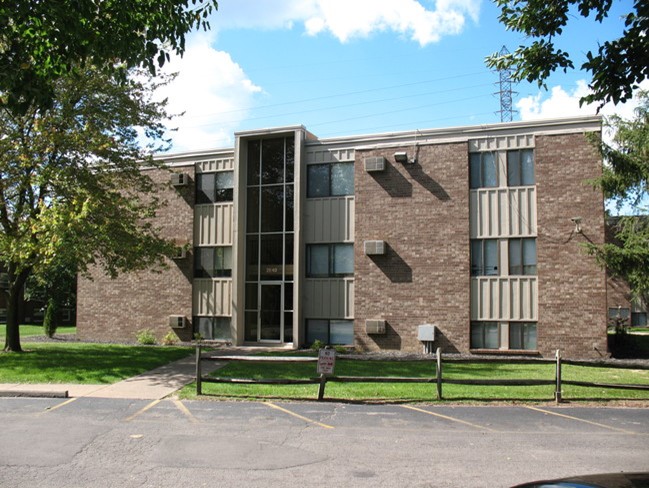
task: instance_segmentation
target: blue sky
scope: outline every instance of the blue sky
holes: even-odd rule
[[[498,74],[487,69],[483,58],[505,45],[511,52],[526,41],[518,34],[507,31],[498,21],[499,9],[487,0],[391,0],[219,0],[219,10],[211,17],[211,31],[191,34],[184,58],[174,58],[166,69],[179,72],[177,80],[162,92],[169,97],[171,111],[186,114],[176,119],[173,152],[232,146],[235,131],[302,124],[317,136],[323,137],[492,123],[499,122]],[[514,85],[514,120],[561,117],[595,112],[594,107],[579,107],[578,99],[586,93],[588,74],[578,70],[552,75],[546,91],[526,82]],[[602,24],[575,15],[557,43],[572,54],[575,65],[579,66],[588,50],[595,50],[597,44],[617,37],[623,28],[622,14],[631,9],[631,0],[615,2],[609,18]],[[605,107],[604,114],[616,112],[628,117],[633,104],[622,107]]]

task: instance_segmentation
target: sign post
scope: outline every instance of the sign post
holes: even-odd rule
[[[320,383],[318,395],[318,401],[323,401],[326,382],[326,376],[334,374],[335,362],[335,356],[336,352],[335,349],[324,348],[319,350],[317,368],[317,372],[320,376]]]

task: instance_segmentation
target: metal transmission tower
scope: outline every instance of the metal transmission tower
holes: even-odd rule
[[[499,113],[501,122],[511,122],[513,114],[518,111],[512,109],[512,90],[511,69],[509,68],[498,70],[499,74],[499,91],[494,93],[500,97],[500,110],[496,113]],[[503,56],[510,53],[504,45],[498,55]]]

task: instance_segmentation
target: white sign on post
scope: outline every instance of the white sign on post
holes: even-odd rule
[[[336,352],[335,349],[320,349],[319,352],[318,358],[317,373],[320,374],[330,375],[334,373],[335,361],[335,356]]]

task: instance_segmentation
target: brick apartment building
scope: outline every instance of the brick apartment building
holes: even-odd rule
[[[602,243],[605,231],[603,194],[588,182],[601,173],[601,159],[586,134],[601,131],[600,117],[577,118],[319,139],[301,126],[236,133],[234,149],[177,154],[164,157],[172,172],[149,170],[155,181],[168,182],[167,203],[157,216],[163,235],[178,242],[179,254],[162,272],[130,273],[113,280],[96,272],[93,280],[79,279],[77,320],[79,338],[133,340],[138,330],[151,327],[160,338],[173,329],[181,339],[190,339],[196,332],[209,339],[228,339],[239,345],[279,344],[301,346],[319,339],[326,343],[353,344],[364,350],[422,351],[424,347],[441,347],[444,352],[552,355],[557,348],[574,357],[599,357],[607,353],[607,274],[581,249],[584,242]]]

